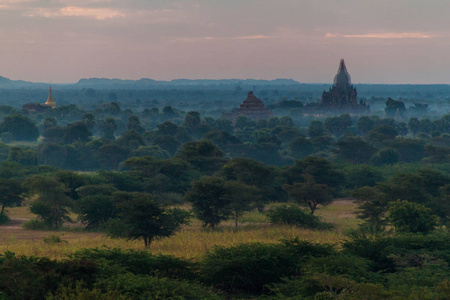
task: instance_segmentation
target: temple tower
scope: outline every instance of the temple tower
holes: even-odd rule
[[[334,86],[343,89],[347,88],[351,86],[351,77],[346,68],[344,60],[345,59],[341,59],[338,71],[334,78],[333,85]]]
[[[357,105],[357,92],[351,83],[351,77],[347,70],[345,64],[344,59],[341,58],[338,71],[334,78],[332,86],[329,91],[324,91],[322,95],[322,103],[321,103],[324,107],[335,108],[337,109]]]
[[[49,106],[53,108],[57,107],[56,106],[56,104],[53,98],[52,93],[52,89],[50,84],[49,89],[49,95],[47,101],[46,100],[45,105]]]

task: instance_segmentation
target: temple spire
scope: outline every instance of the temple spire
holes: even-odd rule
[[[49,106],[53,108],[57,107],[56,106],[56,104],[53,98],[52,93],[52,89],[50,84],[49,89],[49,95],[47,101],[46,100],[45,105]]]
[[[346,68],[344,60],[345,59],[341,59],[338,71],[335,77],[334,78],[334,86],[341,87],[346,87],[351,85],[351,77]]]

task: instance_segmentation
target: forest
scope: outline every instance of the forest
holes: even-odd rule
[[[246,86],[233,82],[228,86],[204,88],[108,89],[94,86],[53,88],[57,107],[40,112],[31,112],[21,108],[22,104],[47,97],[47,90],[31,88],[0,89],[0,154],[0,299],[445,299],[450,299],[450,116],[444,87],[390,87],[382,94],[379,87],[365,86],[364,98],[371,107],[369,115],[331,114],[307,114],[302,109],[307,103],[317,101],[323,86],[293,88],[302,84],[266,86],[251,81],[252,87],[275,117],[256,121],[241,115],[235,122],[220,118],[221,113],[239,106],[245,98]]]

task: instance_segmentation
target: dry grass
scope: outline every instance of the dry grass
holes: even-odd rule
[[[235,232],[233,221],[225,222],[215,232],[202,228],[199,221],[194,221],[189,225],[184,227],[172,237],[154,241],[151,246],[151,252],[172,255],[183,258],[199,258],[214,246],[230,246],[242,243],[260,242],[265,243],[276,243],[283,239],[297,237],[301,239],[315,242],[336,244],[343,240],[343,231],[358,225],[354,214],[355,205],[350,200],[340,200],[327,207],[320,208],[317,212],[325,221],[335,224],[338,228],[333,231],[315,231],[286,226],[276,226],[268,224],[265,216],[255,212],[250,212],[242,217],[239,229]],[[19,255],[45,256],[56,259],[61,259],[81,248],[92,248],[105,246],[110,247],[119,247],[125,249],[145,249],[142,241],[128,241],[124,239],[111,239],[103,234],[70,230],[50,231],[39,231],[25,230],[21,226],[25,219],[29,219],[33,217],[24,207],[10,209],[10,216],[13,220],[12,224],[0,227],[0,253],[11,251]],[[45,244],[43,239],[53,234],[58,235],[63,240],[68,243]]]

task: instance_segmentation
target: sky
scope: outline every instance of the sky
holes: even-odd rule
[[[128,79],[149,78],[159,80],[168,80],[181,78],[196,79],[215,79],[244,78],[263,79],[289,78],[306,83],[331,83],[338,68],[340,58],[344,58],[353,83],[406,83],[413,84],[450,83],[450,0],[204,0],[0,0],[0,75],[11,79],[38,82],[73,83],[82,78],[98,77]]]

